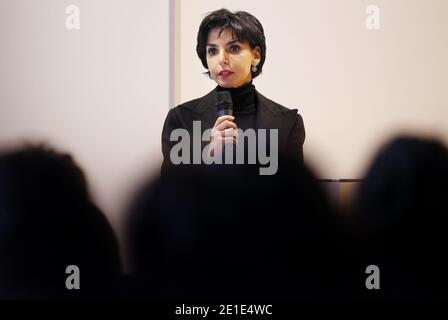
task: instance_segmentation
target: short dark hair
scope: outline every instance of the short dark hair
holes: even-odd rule
[[[238,11],[233,13],[226,9],[221,9],[210,13],[201,21],[197,37],[197,42],[196,51],[204,67],[208,69],[206,57],[206,48],[209,31],[215,28],[220,28],[220,34],[226,29],[230,29],[233,35],[241,42],[248,42],[251,48],[254,49],[258,46],[260,49],[260,54],[261,58],[256,72],[252,72],[252,78],[257,77],[262,72],[262,68],[266,57],[266,48],[264,30],[259,20],[249,13],[244,11]]]

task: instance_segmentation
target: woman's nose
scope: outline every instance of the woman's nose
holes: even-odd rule
[[[224,50],[220,50],[219,57],[219,61],[221,65],[228,65],[228,55],[226,51]]]

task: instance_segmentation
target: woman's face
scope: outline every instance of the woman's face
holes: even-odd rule
[[[234,88],[239,87],[247,83],[251,80],[251,67],[259,64],[260,58],[260,52],[259,48],[252,49],[247,42],[243,43],[232,37],[232,31],[226,28],[219,36],[220,28],[216,28],[209,31],[206,49],[206,56],[208,68],[212,79],[220,86],[226,88]]]

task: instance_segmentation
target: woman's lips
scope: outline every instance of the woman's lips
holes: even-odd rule
[[[233,73],[234,72],[228,71],[222,71],[219,73],[219,77],[223,78],[221,79],[226,79],[230,77]]]

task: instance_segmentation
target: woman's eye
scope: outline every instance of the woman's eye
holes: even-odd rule
[[[208,54],[211,55],[217,54],[216,53],[216,48],[209,48],[208,50]]]
[[[230,51],[231,53],[235,53],[239,52],[240,48],[241,47],[237,45],[233,45],[231,46],[230,47]]]

